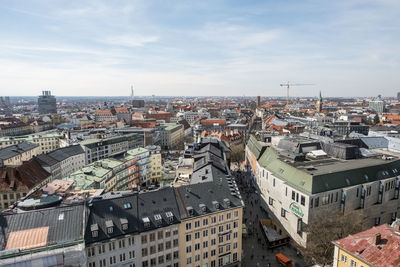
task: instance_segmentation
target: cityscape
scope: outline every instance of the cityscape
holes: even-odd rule
[[[90,1],[84,3],[37,1],[6,1],[0,4],[0,46],[3,52],[0,61],[0,266],[15,267],[27,266],[144,267],[240,267],[400,267],[400,46],[394,46],[400,35],[400,4],[395,1],[340,1],[336,3],[255,1],[251,3],[224,1],[198,3],[147,1]],[[291,34],[295,42],[291,45],[280,41]]]

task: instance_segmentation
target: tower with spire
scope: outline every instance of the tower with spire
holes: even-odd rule
[[[321,92],[320,90],[319,95],[316,105],[317,112],[321,112],[322,110],[322,100],[323,102]]]

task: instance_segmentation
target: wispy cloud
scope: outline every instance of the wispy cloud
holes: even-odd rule
[[[107,37],[102,41],[105,43],[111,45],[121,46],[132,47],[140,47],[148,44],[157,42],[160,38],[156,36],[134,35],[121,35],[119,36],[113,36]]]

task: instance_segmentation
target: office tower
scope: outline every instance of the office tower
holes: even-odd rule
[[[57,113],[56,99],[55,97],[51,95],[51,91],[42,91],[42,95],[38,97],[38,110],[40,114],[50,114]]]

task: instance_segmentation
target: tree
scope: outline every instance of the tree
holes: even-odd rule
[[[244,151],[244,144],[239,144],[241,145],[232,145],[230,146],[231,152],[231,162],[234,163],[241,163],[244,159],[245,154]]]
[[[374,124],[378,124],[380,121],[379,115],[377,113],[374,118]]]
[[[307,264],[317,264],[323,266],[325,266],[331,263],[333,259],[334,249],[333,241],[343,238],[349,235],[357,233],[366,229],[365,218],[363,210],[357,210],[344,214],[338,210],[330,208],[322,208],[314,213],[311,221],[304,229],[307,234],[307,244],[306,248],[298,246],[298,250],[302,253]]]

